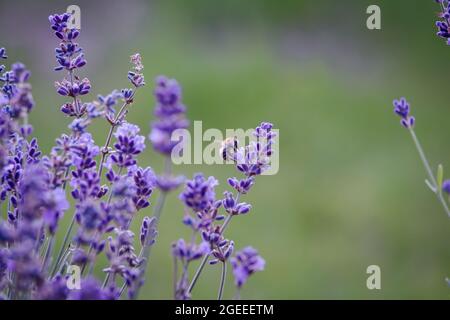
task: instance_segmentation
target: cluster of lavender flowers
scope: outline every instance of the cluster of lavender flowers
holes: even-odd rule
[[[51,28],[59,43],[55,50],[56,66],[55,71],[63,73],[61,80],[55,83],[56,92],[67,99],[60,109],[70,120],[69,131],[56,139],[55,145],[48,155],[43,155],[27,118],[35,104],[28,81],[31,74],[22,63],[14,63],[8,71],[4,65],[0,65],[0,194],[1,208],[7,211],[0,214],[0,299],[104,299],[137,298],[144,281],[151,250],[158,234],[157,229],[167,194],[185,182],[185,177],[173,175],[171,168],[171,153],[176,143],[170,139],[174,130],[187,128],[186,108],[181,101],[181,88],[175,80],[161,76],[156,79],[154,123],[149,137],[154,149],[165,156],[165,168],[163,173],[157,174],[149,167],[140,167],[138,157],[147,146],[138,126],[128,122],[126,118],[138,89],[145,86],[141,55],[131,55],[132,70],[128,72],[129,89],[115,90],[92,101],[82,101],[91,90],[90,80],[79,77],[79,71],[87,64],[82,47],[76,41],[81,33],[69,25],[70,14],[64,13],[49,16]],[[234,242],[224,238],[224,232],[232,217],[248,213],[252,206],[238,199],[252,188],[256,177],[268,168],[274,134],[270,123],[262,123],[255,131],[256,141],[230,155],[238,168],[245,175],[243,179],[230,178],[228,183],[237,193],[225,192],[223,199],[216,199],[214,189],[218,181],[212,177],[205,179],[200,173],[187,183],[180,197],[188,210],[184,222],[193,229],[194,234],[190,242],[180,240],[173,245],[172,253],[183,265],[183,276],[175,284],[175,299],[187,299],[208,258],[212,264],[222,261],[223,271],[219,299],[222,295],[227,261],[231,262],[238,289],[242,286],[250,275],[264,268],[264,261],[253,248],[247,247],[233,256]],[[109,130],[104,143],[98,146],[87,129],[94,120],[107,122]],[[190,262],[202,258],[203,262],[192,282],[188,283],[187,268]],[[92,272],[103,253],[107,259],[107,265],[102,267],[103,276],[97,279]],[[141,213],[151,205],[150,198],[157,188],[160,194],[151,215],[146,216]],[[137,239],[130,227],[134,219],[141,219],[140,235]],[[60,222],[64,215],[71,215],[67,229],[61,227]],[[79,287],[73,288],[67,284],[79,275]],[[5,48],[0,48],[0,60],[8,59]],[[222,206],[228,217],[217,214]],[[200,244],[196,243],[197,234],[201,235]],[[61,244],[57,244],[57,239],[63,238]]]
[[[447,0],[434,0],[441,5],[441,7],[442,11],[437,16],[441,19],[437,21],[436,22],[436,26],[438,29],[437,35],[442,38],[446,40],[448,45],[450,45],[450,2]]]
[[[240,201],[241,197],[249,192],[254,184],[256,176],[261,175],[269,166],[275,134],[272,130],[273,124],[263,122],[254,131],[255,141],[244,147],[239,148],[235,139],[231,140],[231,149],[224,146],[224,155],[226,159],[234,162],[238,171],[244,175],[241,179],[234,177],[228,179],[228,184],[234,192],[225,191],[222,198],[217,199],[214,191],[219,182],[213,177],[205,178],[203,174],[196,174],[192,180],[188,181],[180,197],[186,208],[186,213],[182,223],[192,229],[192,235],[189,242],[181,238],[173,244],[172,253],[174,257],[174,298],[179,299],[190,299],[192,291],[203,269],[208,261],[210,265],[221,264],[222,270],[218,294],[218,300],[222,299],[226,276],[227,265],[229,261],[232,267],[238,296],[241,288],[251,274],[264,269],[265,262],[253,247],[246,247],[233,256],[235,245],[233,241],[225,237],[225,232],[233,217],[248,214],[251,209],[251,205]],[[188,280],[188,268],[190,263],[198,259],[202,259],[199,266],[192,279]],[[178,262],[182,267],[181,275],[178,280]],[[226,214],[218,213],[222,207]]]

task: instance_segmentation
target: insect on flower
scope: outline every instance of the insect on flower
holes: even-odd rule
[[[232,159],[233,161],[235,158],[235,156],[238,150],[238,142],[237,137],[233,136],[235,137],[229,137],[222,141],[221,143],[220,154],[221,154],[224,161]]]

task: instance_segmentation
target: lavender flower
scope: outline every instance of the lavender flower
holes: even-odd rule
[[[137,210],[139,210],[148,207],[151,203],[147,200],[151,195],[156,185],[156,177],[153,171],[150,167],[144,168],[139,168],[132,172],[134,181],[136,188],[136,193],[134,197],[133,196],[133,201],[135,205]]]
[[[142,246],[150,246],[154,244],[156,236],[157,236],[156,225],[156,219],[153,217],[151,218],[147,216],[145,217],[144,217],[141,225],[140,236],[140,241]]]
[[[187,243],[184,239],[180,239],[172,245],[172,255],[188,263],[195,260],[202,258],[206,254],[210,252],[210,248],[208,242],[202,242],[198,245],[191,243]]]
[[[93,277],[90,277],[83,280],[80,285],[80,290],[72,290],[67,298],[70,300],[107,300],[116,299],[118,295],[117,293],[112,295],[109,289],[103,289],[100,283]]]
[[[145,137],[138,134],[140,130],[138,126],[126,122],[118,127],[114,135],[117,140],[114,146],[117,152],[111,155],[112,161],[120,167],[127,167],[132,166],[136,164],[136,155],[140,154],[145,148]]]
[[[117,90],[113,90],[111,93],[105,96],[99,95],[98,98],[98,102],[99,108],[104,107],[105,111],[110,118],[114,115],[116,111],[115,108],[117,105],[119,100],[123,98],[124,96],[122,93]]]
[[[24,297],[28,296],[31,290],[35,286],[38,288],[42,286],[45,276],[43,272],[40,260],[35,250],[35,242],[30,239],[26,239],[15,244],[14,247],[9,250],[8,259],[8,268],[14,271],[15,278],[13,286],[12,298],[18,298],[22,296]]]
[[[436,22],[436,26],[438,29],[437,35],[442,38],[447,40],[447,44],[450,45],[450,4],[448,0],[434,0],[441,5],[442,12],[438,15],[441,20],[437,21]]]
[[[447,188],[447,183],[443,184],[442,180],[443,170],[442,166],[439,166],[438,170],[438,174],[436,177],[431,168],[430,164],[420,143],[415,133],[414,129],[414,125],[415,121],[414,117],[410,116],[410,106],[404,97],[399,100],[394,100],[394,112],[401,117],[401,123],[403,127],[407,128],[410,133],[417,150],[425,168],[428,177],[425,181],[427,185],[433,193],[435,193],[439,201],[442,205],[446,213],[450,218],[450,210],[447,203],[443,197],[441,190],[446,192]]]
[[[197,173],[199,174],[194,175],[194,178],[186,183],[186,187],[184,191],[180,194],[180,198],[184,203],[187,207],[191,208],[195,212],[201,212],[210,208],[213,204],[215,200],[215,193],[214,188],[218,185],[218,181],[214,177],[210,177],[206,180],[202,173]]]
[[[115,238],[111,237],[108,238],[109,246],[107,252],[107,257],[110,262],[110,266],[103,271],[109,273],[122,275],[129,268],[137,267],[140,263],[139,257],[135,254],[135,250],[133,246],[134,237],[134,233],[129,230],[123,230],[115,229],[116,236]]]
[[[209,264],[213,265],[219,262],[220,261],[225,264],[232,254],[234,250],[234,241],[223,240],[218,243],[216,248],[211,251],[212,255],[215,259],[209,260]]]
[[[7,59],[6,50],[6,49],[2,47],[1,49],[0,47],[0,58],[5,59]]]
[[[87,232],[92,232],[99,229],[103,225],[106,218],[103,210],[93,201],[85,201],[77,208],[76,215],[76,221],[81,225],[80,231]]]
[[[139,132],[140,129],[136,126],[124,122],[128,111],[127,109],[133,102],[134,95],[137,88],[141,87],[145,85],[143,75],[140,73],[143,67],[140,55],[137,53],[131,56],[131,61],[135,72],[129,72],[128,78],[136,88],[134,89],[122,89],[120,95],[117,91],[113,91],[110,96],[106,98],[100,97],[100,104],[105,105],[105,117],[111,126],[105,143],[102,149],[102,157],[100,161],[98,174],[102,175],[103,166],[107,157],[112,151],[109,146],[113,135],[119,140],[115,146],[120,151],[118,156],[113,159],[116,163],[120,162],[120,167],[127,167],[135,164],[133,157],[142,151],[145,147],[144,140],[141,136],[136,137],[129,137],[130,134]],[[116,114],[114,106],[119,98],[122,98],[123,104]],[[117,126],[122,126],[118,133],[114,134],[114,132]],[[130,73],[134,74],[130,77]]]
[[[72,156],[72,163],[75,169],[72,172],[72,178],[70,184],[73,190],[72,195],[77,201],[83,201],[90,197],[98,197],[101,190],[100,187],[100,178],[96,171],[96,163],[95,158],[99,153],[99,147],[97,146],[89,133],[86,133],[75,139],[75,143],[71,146]]]
[[[245,214],[249,212],[251,208],[251,205],[244,202],[238,203],[237,204],[237,199],[233,196],[231,192],[226,191],[224,194],[225,197],[223,201],[223,205],[225,209],[228,213],[232,215]]]
[[[60,110],[73,119],[69,125],[70,134],[61,134],[49,155],[42,155],[37,139],[32,137],[32,126],[28,124],[28,115],[35,106],[29,83],[30,73],[22,63],[13,64],[10,71],[0,65],[0,202],[7,202],[7,219],[0,221],[0,299],[119,299],[126,290],[130,299],[137,298],[144,281],[151,248],[156,240],[158,223],[167,194],[185,181],[184,177],[172,175],[169,157],[177,141],[170,141],[174,130],[187,128],[189,124],[185,116],[186,109],[181,100],[181,89],[176,80],[158,76],[154,93],[157,101],[150,139],[155,150],[163,154],[166,162],[164,172],[157,176],[150,167],[139,167],[137,156],[145,150],[145,137],[139,134],[141,128],[126,121],[126,116],[137,89],[145,85],[142,58],[139,53],[131,56],[132,69],[126,75],[133,88],[117,90],[92,102],[82,102],[81,97],[90,93],[92,88],[89,79],[78,77],[77,72],[86,65],[83,50],[76,41],[81,31],[69,27],[70,13],[50,15],[50,25],[60,45],[55,49],[56,71],[64,71],[67,75],[55,83],[57,94],[68,98]],[[235,166],[246,175],[242,180],[231,178],[228,182],[238,193],[225,192],[223,199],[216,199],[215,188],[219,182],[213,177],[206,178],[201,174],[196,174],[179,197],[186,206],[184,223],[192,229],[193,235],[189,243],[181,238],[172,246],[172,256],[184,266],[180,279],[175,279],[175,299],[189,299],[200,269],[189,283],[188,267],[191,262],[202,258],[201,267],[211,257],[210,264],[221,262],[223,267],[219,299],[221,298],[225,281],[226,266],[234,250],[234,241],[225,238],[224,233],[231,217],[249,212],[251,205],[239,201],[240,195],[246,194],[254,183],[255,177],[268,168],[273,136],[271,124],[263,123],[255,131],[256,142],[237,153]],[[138,254],[135,248],[135,237],[130,227],[138,212],[150,207],[150,197],[157,186],[161,192],[152,217],[146,215],[142,220],[139,237],[140,249]],[[72,218],[59,252],[54,258],[55,241],[61,218],[70,208],[66,195],[68,191],[74,199]],[[89,132],[89,125],[97,118],[106,120],[110,128],[102,149],[97,145]],[[65,269],[70,264],[81,266],[81,290],[68,290]],[[109,264],[103,268],[105,278],[102,286],[92,275],[95,263],[104,252]],[[6,50],[0,47],[0,59],[7,59]],[[218,213],[223,204],[227,217]],[[103,167],[109,169],[103,176]],[[124,104],[117,109],[119,101]]]
[[[245,202],[240,202],[240,197],[248,192],[255,182],[254,178],[270,168],[270,158],[273,153],[272,148],[274,141],[275,134],[272,123],[263,122],[253,132],[256,140],[243,148],[238,148],[237,142],[232,141],[233,152],[229,152],[228,148],[223,148],[225,159],[234,161],[237,169],[246,176],[242,179],[232,178],[228,179],[228,183],[237,192],[235,197],[231,192],[225,191],[223,199],[216,200],[214,190],[218,182],[213,176],[207,179],[201,174],[196,174],[192,180],[187,182],[184,190],[180,196],[188,211],[192,210],[195,216],[187,213],[182,221],[194,231],[193,240],[188,244],[182,238],[172,246],[172,255],[183,263],[183,271],[180,281],[175,281],[174,296],[178,299],[190,299],[192,290],[209,258],[213,257],[209,262],[210,266],[221,262],[222,272],[218,295],[218,300],[222,298],[225,284],[227,264],[234,250],[234,241],[225,238],[224,233],[233,216],[247,214],[251,210],[251,205]],[[238,288],[242,285],[253,272],[263,270],[264,260],[258,256],[256,251],[250,247],[245,249],[232,260],[234,274],[237,278]],[[201,256],[197,251],[200,246],[206,248],[202,252],[203,258],[191,282],[187,285],[187,271],[191,256],[197,258]],[[195,245],[195,236],[198,231],[201,235],[201,245]],[[222,205],[228,215],[223,221],[224,216],[217,214]]]
[[[69,209],[70,205],[66,199],[66,196],[64,190],[60,188],[57,188],[48,192],[47,201],[46,207],[43,215],[45,224],[47,225],[50,234],[54,235],[57,229],[59,220],[61,219],[65,211]]]
[[[68,172],[70,167],[72,164],[72,156],[71,152],[73,147],[73,139],[67,135],[63,134],[60,138],[56,139],[56,145],[52,149],[49,156],[45,156],[43,159],[43,162],[51,174],[51,184],[54,188],[63,186],[66,182],[66,172]],[[78,150],[78,146],[74,148]]]
[[[442,187],[442,191],[443,191],[448,194],[450,194],[450,180],[447,180],[443,182]]]
[[[414,127],[415,122],[415,118],[412,116],[410,116],[410,106],[408,102],[407,102],[405,98],[401,98],[398,100],[394,100],[393,104],[394,106],[394,111],[397,115],[401,117],[401,122],[402,126],[408,129]]]
[[[143,271],[140,267],[143,261],[141,258],[142,252],[137,257],[133,245],[133,240],[134,234],[128,230],[122,231],[115,228],[116,238],[109,237],[109,250],[107,251],[107,255],[111,265],[103,271],[108,272],[105,281],[106,286],[110,281],[115,279],[116,275],[120,276],[125,280],[125,284],[128,289],[128,295],[130,299],[134,299],[137,296],[139,288],[143,285],[144,281],[142,278]],[[153,222],[150,218],[144,219],[141,231],[141,241],[143,250],[153,244],[155,234]]]
[[[0,67],[0,83],[3,83],[0,92],[0,106],[2,114],[2,119],[1,121],[3,134],[19,134],[26,137],[32,133],[32,126],[28,124],[28,116],[35,104],[33,98],[31,91],[31,86],[28,82],[31,74],[22,63],[16,63],[11,66],[11,70],[7,71],[1,74],[6,68],[2,65]],[[5,53],[3,48],[3,58],[7,59]]]
[[[158,120],[152,123],[152,130],[149,138],[152,143],[155,150],[170,157],[173,147],[179,142],[175,141],[171,141],[172,134],[175,130],[188,128],[189,124],[185,117],[186,108],[181,101],[181,88],[175,79],[170,79],[164,76],[159,76],[156,80],[156,84],[157,86],[154,92],[157,102],[154,113],[158,118]]]
[[[90,81],[86,78],[80,79],[76,74],[77,69],[84,67],[87,63],[84,57],[83,49],[74,40],[78,38],[80,32],[77,28],[68,28],[68,22],[71,16],[67,13],[62,14],[49,15],[49,21],[56,37],[61,41],[55,51],[55,57],[58,64],[54,71],[67,70],[67,78],[64,78],[60,81],[55,82],[56,91],[62,96],[68,96],[72,98],[72,101],[67,102],[61,107],[61,111],[68,116],[78,118],[70,127],[74,132],[79,131],[82,121],[86,127],[89,122],[89,115],[87,105],[82,103],[79,97],[88,94],[91,89]],[[83,120],[79,119],[87,114],[88,118]]]
[[[233,269],[233,274],[235,278],[235,282],[236,286],[240,289],[247,281],[250,276],[256,272],[264,270],[265,265],[265,261],[258,253],[253,247],[247,247],[236,253],[235,257],[231,258],[231,262]]]
[[[157,176],[156,180],[156,184],[159,189],[163,192],[166,193],[172,191],[176,189],[185,182],[185,177],[183,176],[176,176],[169,173],[164,173],[162,174]]]
[[[66,300],[68,297],[70,291],[67,286],[67,280],[65,277],[58,275],[53,279],[44,283],[40,290],[35,293],[34,299],[41,300]]]
[[[143,74],[141,73],[144,68],[141,57],[139,53],[135,53],[137,54],[133,54],[130,58],[130,60],[133,65],[133,67],[134,71],[129,71],[128,74],[128,78],[129,80],[136,88],[141,87],[145,85],[145,82]]]

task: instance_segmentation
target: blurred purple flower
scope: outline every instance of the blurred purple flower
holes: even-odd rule
[[[79,290],[71,290],[68,299],[71,300],[106,300],[119,298],[110,295],[109,289],[103,289],[100,283],[96,279],[92,277],[87,278],[82,280]]]
[[[189,123],[185,116],[186,107],[181,103],[181,88],[176,80],[168,78],[164,76],[159,76],[156,80],[156,88],[154,93],[157,103],[154,113],[158,118],[158,120],[152,123],[152,130],[149,138],[152,143],[155,150],[170,157],[173,147],[179,142],[171,140],[173,132],[178,129],[184,129],[188,127]]]
[[[434,0],[441,5],[442,12],[441,12],[438,17],[442,19],[436,22],[436,26],[438,29],[437,35],[442,38],[446,40],[448,45],[450,45],[450,4],[448,0]]]
[[[233,270],[233,274],[235,279],[235,283],[238,288],[240,288],[246,283],[248,279],[253,273],[264,270],[265,265],[265,261],[258,253],[253,247],[247,247],[236,253],[235,257],[231,258],[231,262]]]
[[[450,180],[447,180],[443,182],[442,187],[442,191],[443,191],[448,194],[450,194]]]
[[[189,262],[202,258],[206,254],[210,252],[210,247],[208,242],[202,242],[198,245],[193,243],[187,243],[184,239],[180,239],[172,245],[172,255],[184,261]]]

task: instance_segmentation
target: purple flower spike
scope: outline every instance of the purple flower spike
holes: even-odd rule
[[[153,171],[150,167],[144,168],[139,168],[132,172],[133,178],[136,188],[136,193],[134,197],[133,196],[133,201],[135,205],[137,210],[145,208],[150,204],[148,200],[152,193],[156,185],[156,177]]]
[[[246,283],[248,279],[253,273],[264,270],[265,265],[265,261],[258,253],[253,247],[247,247],[236,253],[235,257],[231,258],[231,262],[233,270],[233,274],[235,279],[235,283],[238,288],[240,288]]]
[[[169,192],[176,189],[185,182],[186,178],[183,176],[176,176],[164,174],[157,176],[156,184],[159,189],[164,192]]]
[[[401,98],[400,100],[394,100],[393,105],[394,103],[394,112],[402,118],[407,118],[409,115],[410,110],[410,106],[408,102],[407,102],[405,98]]]
[[[442,20],[436,21],[436,26],[438,30],[437,35],[441,38],[445,39],[448,45],[450,45],[450,5],[449,1],[445,0],[436,0],[436,2],[440,4],[442,10],[439,16]]]
[[[198,245],[194,244],[186,243],[184,239],[180,239],[172,245],[172,254],[176,257],[180,258],[182,260],[189,262],[199,259],[209,252],[209,244],[206,242],[202,242]]]
[[[145,137],[137,134],[141,131],[138,126],[126,122],[118,127],[114,135],[117,141],[114,146],[118,153],[114,153],[111,157],[112,161],[120,167],[128,167],[136,164],[136,156],[142,152],[145,148]]]
[[[448,194],[450,194],[450,180],[447,180],[443,182],[442,187],[442,191]]]
[[[401,98],[400,100],[394,100],[393,103],[394,107],[394,111],[397,115],[401,117],[401,122],[402,126],[408,129],[413,128],[415,123],[415,118],[412,116],[410,116],[410,106],[408,102],[407,102],[405,98]]]
[[[83,280],[80,285],[80,290],[72,290],[69,295],[68,300],[106,300],[111,298],[107,291],[109,289],[103,289],[101,285],[95,278],[90,277]]]
[[[157,236],[156,225],[156,218],[153,217],[151,218],[147,216],[143,219],[141,227],[140,236],[141,245],[144,246],[150,246],[154,244],[156,236]]]
[[[193,180],[187,181],[185,189],[180,195],[180,199],[184,202],[186,206],[191,208],[195,212],[200,212],[209,209],[213,204],[215,200],[215,193],[214,188],[218,185],[218,181],[214,177],[210,177],[206,180],[202,173],[194,175]]]
[[[170,157],[173,148],[179,141],[172,141],[171,138],[173,132],[178,129],[184,129],[188,127],[189,123],[185,116],[186,108],[181,101],[181,88],[176,80],[168,78],[164,76],[159,76],[156,80],[156,88],[154,93],[157,103],[154,113],[159,119],[152,123],[152,130],[149,137],[155,150]]]
[[[65,69],[71,70],[83,67],[86,63],[82,52],[82,48],[77,43],[73,42],[79,35],[79,30],[75,29],[69,29],[67,23],[71,14],[66,13],[60,14],[51,15],[49,18],[50,23],[56,37],[62,41],[55,50],[55,56],[59,65],[54,69],[59,70]]]
[[[56,91],[61,95],[73,98],[73,101],[67,102],[61,107],[61,111],[68,116],[80,118],[85,115],[92,115],[92,109],[88,113],[88,109],[78,98],[89,93],[92,86],[87,78],[81,79],[77,76],[76,71],[85,66],[87,62],[84,56],[83,49],[74,40],[78,38],[80,31],[75,28],[69,28],[68,22],[71,16],[68,12],[62,14],[54,14],[49,17],[49,21],[52,29],[55,35],[60,41],[59,45],[55,49],[55,57],[57,64],[55,71],[65,70],[68,74],[60,81],[55,83]],[[89,121],[85,121],[86,127]],[[78,128],[72,126],[71,129]]]
[[[145,85],[144,75],[143,77],[142,71],[144,68],[142,61],[141,55],[138,53],[134,54],[130,57],[130,60],[133,65],[133,70],[135,71],[129,71],[128,73],[128,77],[129,81],[137,88]]]

